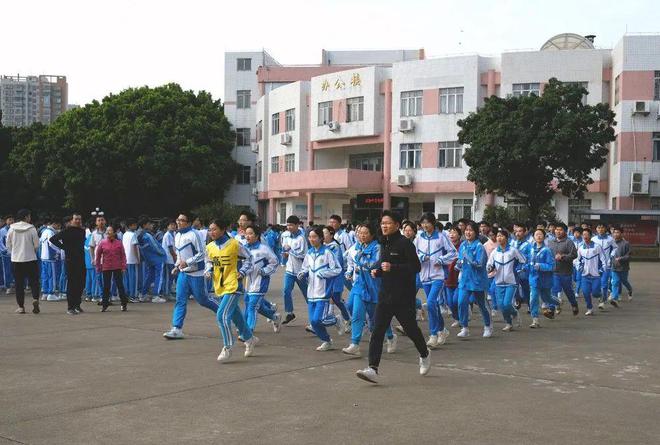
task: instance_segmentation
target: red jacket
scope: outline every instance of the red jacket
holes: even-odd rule
[[[448,267],[447,275],[445,279],[444,284],[447,288],[454,288],[458,286],[458,279],[459,271],[455,269],[456,264],[457,260],[454,260]],[[460,245],[460,241],[458,244],[454,244],[454,245],[458,251]]]
[[[126,257],[122,241],[115,239],[114,240],[104,239],[98,245],[95,253],[97,271],[118,270],[126,270]]]

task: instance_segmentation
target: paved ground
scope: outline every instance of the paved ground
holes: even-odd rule
[[[303,330],[301,321],[275,335],[263,321],[257,328],[262,341],[255,357],[221,365],[215,360],[219,350],[218,331],[209,312],[191,303],[185,328],[187,339],[168,343],[160,335],[169,325],[171,305],[133,304],[127,312],[97,313],[97,307],[86,304],[87,313],[73,318],[64,314],[66,303],[42,303],[42,315],[13,315],[13,297],[0,296],[0,443],[55,444],[254,443],[446,443],[651,444],[660,442],[660,334],[659,313],[660,266],[655,263],[635,264],[632,279],[636,287],[635,301],[588,319],[564,313],[555,321],[543,321],[544,329],[500,333],[501,322],[496,323],[496,337],[482,340],[476,322],[471,339],[459,342],[454,336],[447,345],[433,353],[433,369],[428,377],[418,377],[417,357],[410,342],[402,338],[398,353],[386,356],[381,368],[382,384],[374,387],[355,378],[354,371],[367,362],[342,355],[341,351],[315,352],[318,342]],[[341,347],[348,341],[335,336],[336,344]],[[298,301],[299,316],[305,312]],[[279,286],[271,294],[279,295]]]

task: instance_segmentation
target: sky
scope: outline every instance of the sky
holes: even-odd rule
[[[185,89],[210,91],[215,99],[224,97],[224,51],[266,50],[282,64],[318,64],[322,49],[425,49],[427,57],[464,53],[491,55],[514,49],[538,49],[549,38],[559,33],[596,34],[596,47],[612,48],[625,32],[660,32],[658,0],[629,0],[624,2],[608,0],[555,1],[525,0],[317,0],[243,1],[199,0],[176,1],[172,0],[34,0],[23,2],[3,0],[0,5],[0,75],[67,75],[70,104],[84,104],[130,87],[153,86],[177,81]]]

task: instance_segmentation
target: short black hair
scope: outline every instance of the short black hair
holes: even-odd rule
[[[328,230],[333,237],[334,237],[335,233],[336,233],[335,229],[331,226],[327,225],[329,226],[325,226],[322,228]]]
[[[31,216],[31,211],[28,209],[21,209],[17,212],[16,217],[16,219],[19,221],[23,221],[29,216]]]
[[[297,215],[291,215],[287,218],[286,223],[289,224],[300,224],[301,222]]]
[[[555,225],[556,228],[561,228],[565,231],[569,230],[568,229],[567,225],[565,223],[561,222],[560,222]]]
[[[137,220],[134,218],[130,217],[126,219],[125,223],[127,227],[137,224]]]
[[[253,222],[256,220],[256,216],[252,211],[248,210],[243,210],[239,213],[239,217],[242,216],[246,216],[248,220]]]
[[[422,214],[420,218],[420,222],[422,222],[426,221],[434,225],[436,224],[436,218],[434,214],[430,212],[426,212]]]
[[[187,211],[183,211],[179,212],[179,215],[182,215],[186,217],[188,223],[192,224],[192,223],[195,219],[194,215],[191,213]]]
[[[147,224],[151,222],[149,218],[147,217],[141,217],[138,222],[138,226],[142,228],[143,227]]]
[[[477,234],[479,233],[479,226],[476,222],[472,221],[468,221],[464,224],[466,224],[466,227],[471,227],[473,231]]]
[[[312,227],[309,233],[313,232],[314,233],[318,236],[322,243],[323,237],[324,239],[323,232],[323,226],[318,225],[313,227]]]
[[[497,234],[501,234],[507,238],[508,239],[510,235],[508,231],[505,229],[500,228],[500,229],[497,230]]]
[[[401,216],[397,213],[390,210],[384,210],[381,215],[380,221],[381,219],[381,222],[384,217],[388,217],[392,219],[397,224],[401,225],[402,221],[402,220]]]
[[[342,222],[342,218],[338,215],[334,214],[330,216],[329,219],[334,220],[341,224]]]
[[[613,225],[611,228],[612,231],[618,231],[623,232],[623,228],[619,225]]]
[[[209,227],[212,223],[222,230],[226,230],[229,224],[225,220],[221,219],[214,219],[210,222]]]
[[[586,227],[584,228],[582,228],[581,233],[588,232],[590,236],[594,234],[593,233],[591,229],[592,228]]]
[[[481,225],[485,225],[489,227],[491,227],[491,225],[488,221],[484,220],[483,220],[479,222],[480,227]]]
[[[261,236],[262,232],[261,228],[259,226],[255,225],[248,225],[245,229],[245,230],[250,229],[252,229],[255,234],[256,237],[259,238]]]

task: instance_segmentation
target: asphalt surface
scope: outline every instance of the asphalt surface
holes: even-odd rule
[[[99,313],[97,306],[85,302],[86,314],[67,316],[65,302],[42,302],[42,314],[16,315],[13,295],[0,297],[0,444],[234,444],[326,443],[343,444],[402,443],[519,444],[660,444],[660,292],[660,266],[656,263],[634,263],[630,279],[635,287],[635,299],[590,318],[563,313],[555,320],[542,320],[542,329],[527,329],[530,319],[525,314],[523,329],[503,334],[501,317],[496,318],[494,338],[482,339],[480,315],[474,312],[471,338],[460,341],[454,328],[449,343],[432,353],[433,368],[427,377],[419,377],[416,350],[407,338],[400,338],[398,352],[384,355],[379,385],[371,385],[356,378],[354,370],[366,366],[366,359],[350,358],[339,350],[350,342],[332,331],[337,351],[315,352],[318,340],[303,330],[306,309],[299,293],[295,293],[298,320],[275,335],[262,318],[255,333],[262,339],[253,358],[242,358],[243,345],[237,346],[232,363],[222,364],[215,361],[220,349],[219,333],[212,313],[191,301],[184,329],[187,339],[167,342],[161,335],[170,325],[172,304],[131,304],[125,314],[114,305],[109,313]],[[270,297],[282,307],[280,276],[274,279]],[[364,357],[368,347],[368,334],[361,344]]]

